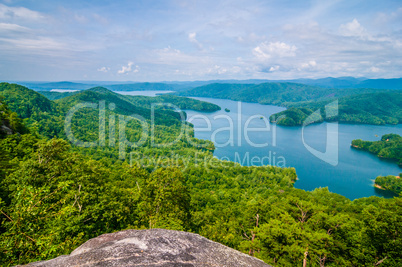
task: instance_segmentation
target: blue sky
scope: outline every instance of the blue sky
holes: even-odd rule
[[[278,79],[313,78],[349,76],[375,78],[402,77],[402,1],[303,1],[221,0],[111,1],[100,0],[96,1],[39,1],[0,0],[0,80],[49,81],[74,80],[135,81],[176,81],[222,79]]]

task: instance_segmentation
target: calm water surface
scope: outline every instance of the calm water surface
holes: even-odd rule
[[[328,187],[331,192],[337,193],[352,199],[373,196],[391,197],[391,194],[373,187],[374,179],[380,175],[398,175],[402,170],[395,162],[381,159],[367,152],[351,149],[350,144],[353,139],[359,139],[375,141],[380,139],[383,134],[394,133],[402,135],[402,125],[390,126],[356,125],[329,123],[316,124],[305,127],[302,134],[302,127],[284,127],[268,124],[269,116],[284,109],[283,107],[238,102],[227,100],[207,98],[194,98],[220,105],[223,110],[211,113],[205,113],[187,110],[188,120],[194,124],[196,138],[212,140],[216,146],[214,156],[223,159],[234,161],[248,166],[266,164],[296,168],[298,179],[295,184],[296,189],[313,190],[320,187]],[[326,151],[327,137],[328,141],[330,154],[338,148],[338,162],[332,165],[312,154],[306,147],[323,153]],[[245,129],[260,129],[260,131],[252,130],[245,133]],[[334,158],[335,154],[329,156]],[[338,145],[335,144],[338,138]],[[225,108],[231,111],[225,111]]]

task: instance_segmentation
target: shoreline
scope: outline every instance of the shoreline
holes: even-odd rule
[[[375,187],[382,190],[386,190],[386,189],[375,183],[374,182],[374,187]]]

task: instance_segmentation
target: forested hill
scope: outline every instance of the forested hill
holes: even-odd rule
[[[325,111],[325,106],[332,102],[330,101],[325,101],[298,103],[292,104],[290,108],[281,112],[275,114],[270,117],[271,122],[275,122],[280,125],[291,126],[299,126],[307,122],[306,120],[314,111],[318,110],[320,115],[316,116],[310,121],[307,123],[326,121],[338,121],[342,123],[369,124],[377,125],[392,124],[398,124],[402,123],[402,91],[388,91],[384,92],[372,93],[364,94],[360,94],[342,97],[338,99],[338,116],[331,115],[328,117]]]
[[[103,87],[97,87],[86,90],[73,93],[64,93],[66,96],[55,101],[51,101],[37,92],[23,86],[15,84],[0,83],[0,96],[4,97],[4,103],[8,105],[11,110],[15,110],[17,115],[21,118],[23,118],[26,125],[43,135],[50,138],[54,137],[67,138],[64,131],[65,117],[68,111],[76,105],[82,103],[94,103],[98,108],[80,108],[74,113],[72,126],[76,131],[77,138],[81,140],[89,142],[97,139],[99,130],[99,104],[103,101],[106,116],[114,115],[117,119],[119,115],[129,116],[133,115],[142,117],[149,125],[151,122],[151,117],[152,111],[150,105],[134,101],[135,97],[125,96],[115,93]],[[179,133],[183,123],[182,119],[185,114],[181,114],[168,107],[156,106],[154,112],[155,133],[159,133],[155,140],[174,140]],[[218,106],[196,100],[179,97],[173,97],[178,105],[196,109],[199,108],[212,109],[217,110]],[[127,134],[130,141],[138,140],[142,129],[138,122],[135,120],[127,123]],[[213,145],[210,141],[193,140],[193,145],[189,144],[186,146],[191,147],[195,145],[204,144],[208,149],[213,149]],[[190,136],[194,135],[192,129],[188,129]],[[162,130],[165,127],[171,127],[170,131]],[[110,129],[107,127],[106,132],[106,136]],[[108,120],[104,124],[108,127]],[[118,135],[117,129],[115,134]]]
[[[348,88],[352,89],[359,88],[385,89],[396,90],[402,90],[402,78],[390,79],[372,79],[348,77],[340,77],[336,78],[332,77],[326,77],[328,78],[312,79],[276,80],[263,80],[259,79],[239,80],[220,80],[198,81],[191,81],[181,82],[177,81],[169,82],[128,82],[124,83],[106,82],[94,82],[84,83],[61,81],[63,82],[15,82],[17,83],[37,91],[48,91],[55,89],[82,90],[98,86],[102,86],[114,91],[143,91],[150,90],[173,91],[182,91],[210,84],[245,84],[254,85],[266,83],[294,83],[327,88]]]
[[[143,96],[123,95],[112,92],[104,88],[103,90],[106,94],[118,97],[122,100],[141,107],[146,107],[150,108],[152,104],[163,103],[168,103],[174,105],[182,110],[194,110],[207,112],[211,112],[216,111],[221,109],[219,106],[214,104],[185,97],[181,97],[173,95],[166,95],[168,94],[153,97],[147,96]],[[79,94],[86,91],[68,92],[59,92],[41,91],[37,92],[41,94],[50,100],[56,100]],[[86,90],[97,92],[98,89],[104,87],[97,87]],[[61,100],[62,102],[66,100]]]
[[[89,84],[79,83],[66,81],[62,81],[60,82],[16,82],[16,84],[19,84],[36,91],[50,91],[54,89],[75,90],[83,90],[91,88],[97,86],[93,84]]]
[[[63,108],[66,113],[70,109],[75,105],[79,103],[88,102],[99,103],[99,101],[105,101],[105,108],[112,104],[114,105],[114,108],[117,113],[127,115],[135,114],[143,117],[148,120],[152,119],[151,118],[151,112],[150,108],[146,108],[142,106],[136,105],[126,100],[124,96],[120,95],[102,87],[97,87],[88,89],[55,101],[57,103]],[[180,119],[180,115],[176,112],[169,110],[163,110],[163,117],[157,109],[155,118],[158,119],[158,123],[171,124]]]
[[[293,188],[296,177],[296,169],[270,166],[247,167],[213,158],[213,143],[194,138],[191,126],[185,124],[187,136],[181,136],[179,124],[156,124],[154,134],[156,146],[148,136],[142,145],[124,147],[126,140],[120,138],[118,121],[126,107],[111,109],[107,104],[105,115],[105,142],[101,143],[99,109],[91,108],[79,109],[72,118],[72,130],[76,138],[95,144],[88,147],[77,146],[67,138],[64,128],[67,107],[91,100],[111,101],[113,95],[100,88],[53,102],[39,95],[33,94],[30,89],[16,85],[2,84],[1,119],[8,125],[19,120],[9,118],[20,106],[29,104],[29,112],[19,111],[29,116],[22,121],[30,131],[0,135],[0,266],[10,266],[48,259],[67,254],[89,239],[103,234],[128,229],[162,228],[192,232],[264,260],[268,264],[279,266],[300,266],[305,258],[309,265],[342,266],[376,266],[402,266],[402,199],[366,198],[353,201],[322,188],[309,192]],[[134,120],[127,123],[124,132],[128,140],[133,143],[138,141],[143,132],[139,123]],[[50,110],[37,106],[43,101],[45,107],[50,103]],[[124,150],[128,156],[121,158],[118,150]],[[167,110],[160,109],[162,117]]]
[[[352,148],[364,150],[374,154],[381,158],[389,159],[394,160],[402,169],[402,138],[399,134],[384,134],[379,141],[366,141],[359,139],[353,140],[351,144]],[[393,192],[397,195],[402,194],[402,173],[399,173],[399,177],[396,173],[385,176],[378,176],[375,180],[375,186],[385,190],[389,190]]]
[[[74,94],[78,93],[78,91],[76,92],[64,92],[46,91],[36,91],[39,93],[44,96],[50,100],[55,100],[63,98]]]
[[[181,95],[207,97],[229,99],[237,101],[251,102],[265,104],[281,105],[290,108],[270,117],[271,122],[275,122],[280,125],[289,126],[297,126],[314,122],[331,121],[337,120],[344,123],[371,124],[379,125],[386,124],[395,124],[402,123],[402,91],[398,90],[358,89],[345,89],[325,88],[295,83],[264,83],[256,85],[254,84],[216,84],[218,83],[198,87],[177,94]],[[329,117],[324,111],[326,107],[324,106],[338,99],[338,116],[335,116],[331,113]],[[320,110],[320,115],[315,114],[313,119],[310,117],[316,110]],[[309,117],[309,121],[304,121]]]
[[[221,107],[215,104],[207,102],[189,98],[172,95],[164,95],[166,94],[154,97],[140,96],[132,96],[126,95],[125,98],[128,101],[135,104],[147,107],[151,107],[152,104],[162,104],[162,103],[175,105],[173,106],[179,108],[182,110],[193,110],[207,112],[212,112],[217,111],[221,109]]]
[[[4,137],[7,135],[11,135],[16,133],[20,134],[24,134],[28,132],[28,130],[22,122],[22,120],[18,115],[17,113],[10,110],[4,100],[4,96],[0,96],[0,138]]]
[[[353,140],[351,144],[353,148],[364,150],[374,154],[381,158],[385,158],[395,160],[402,168],[402,137],[397,134],[387,134],[382,136],[380,141],[366,141],[359,139]]]
[[[38,93],[21,85],[5,83],[0,83],[0,96],[2,96],[6,105],[22,119],[24,119],[25,125],[34,129],[49,137],[62,137],[63,122],[59,108],[57,104]]]
[[[282,105],[287,106],[293,103],[305,101],[315,101],[329,99],[355,94],[371,92],[375,92],[375,89],[337,89],[325,88],[295,83],[273,83],[251,84],[225,84],[216,83],[198,87],[187,91],[180,92],[177,94],[184,96],[192,96],[218,98],[227,99],[238,101],[259,103],[264,104]]]
[[[55,106],[53,102],[44,97],[40,94],[23,86],[15,84],[4,83],[0,83],[0,93],[8,104],[9,108],[18,114],[22,118],[28,118],[35,113],[48,112],[52,112],[55,110]]]

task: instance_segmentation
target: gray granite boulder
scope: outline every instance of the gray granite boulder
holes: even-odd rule
[[[75,250],[69,255],[60,256],[51,260],[31,263],[26,266],[50,266],[54,267],[59,266],[131,266],[198,266],[253,266],[260,267],[270,266],[260,260],[215,242],[209,240],[196,234],[185,232],[161,229],[151,229],[149,230],[128,230],[109,234],[105,234],[89,240]]]

